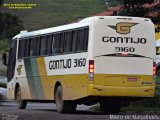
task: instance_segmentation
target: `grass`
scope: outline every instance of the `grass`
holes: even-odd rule
[[[1,70],[3,69],[0,69],[0,76],[6,76],[6,70],[5,69]]]
[[[140,106],[136,105],[138,106],[134,106],[130,105],[131,106],[122,107],[120,112],[126,112],[131,111],[142,112],[147,111],[151,111],[155,112],[160,111],[160,107],[145,107],[138,105]],[[96,105],[90,108],[89,110],[97,112],[101,112],[100,107],[97,103]]]
[[[104,0],[108,3],[108,7],[112,7],[120,4],[123,4],[123,0],[114,0],[114,2],[111,0]]]
[[[94,105],[90,108],[89,109],[90,111],[94,111],[99,112],[101,111],[100,106],[100,104],[98,103]]]
[[[2,7],[1,10],[3,12],[8,12],[15,15],[19,16],[19,17],[23,24],[26,30],[31,31],[41,29],[58,26],[61,25],[71,23],[77,21],[77,20],[79,17],[83,18],[96,15],[97,14],[105,11],[108,7],[105,3],[105,0],[36,0],[32,1],[26,0],[19,1],[15,0],[4,0],[4,4],[18,3],[21,4],[30,3],[37,4],[37,6],[30,10],[10,10],[5,7]],[[6,42],[6,40],[1,40],[0,42],[2,41],[2,43],[0,43],[0,51],[9,47],[9,43]],[[121,3],[121,0],[117,0],[111,1],[113,0],[107,0],[107,3],[108,1],[110,7],[117,5]]]
[[[138,105],[136,101],[135,103],[133,103],[127,106],[125,106],[121,108],[121,112],[136,111],[137,112],[150,111],[157,112],[155,111],[160,111],[160,106],[150,106],[152,107],[148,106],[149,107],[145,106],[144,106],[140,104],[144,102],[139,102]],[[95,105],[89,109],[89,110],[97,112],[101,112],[100,106],[101,105],[97,104]]]
[[[6,39],[2,40],[0,40],[0,51],[1,49],[0,54],[2,50],[4,53],[4,50],[8,50],[9,46],[9,41]]]
[[[134,104],[134,106],[130,105],[130,106],[123,107],[121,108],[121,112],[132,111],[140,112],[147,111],[152,111],[157,112],[155,111],[160,111],[160,107],[144,107],[140,105],[135,106]]]
[[[45,28],[52,27],[64,24],[70,23],[77,20],[78,17],[82,17],[84,18],[90,16],[92,16],[98,13],[105,11],[107,7],[106,6],[104,3],[104,0],[39,0],[37,1],[32,1],[32,3],[36,3],[37,5],[36,7],[31,10],[8,10],[4,8],[3,7],[3,11],[7,11],[12,13],[18,15],[23,22],[25,28],[30,31],[33,30],[41,29]],[[15,1],[5,0],[5,3],[15,3]],[[24,3],[24,1],[22,2],[18,2],[20,3]]]

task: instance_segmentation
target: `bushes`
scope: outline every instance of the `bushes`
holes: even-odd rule
[[[0,50],[3,50],[8,51],[10,43],[11,42],[7,39],[2,39],[4,40],[0,40]]]
[[[0,40],[3,39],[8,38],[6,39],[10,39],[15,36],[15,35],[19,33],[19,31],[23,30],[24,28],[22,24],[22,23],[17,16],[12,15],[8,13],[0,13],[0,36],[1,36]]]

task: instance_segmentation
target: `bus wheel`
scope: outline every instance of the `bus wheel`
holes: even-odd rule
[[[104,101],[100,101],[100,107],[103,114],[105,114],[118,113],[120,110],[121,106],[121,102],[116,100],[108,100]]]
[[[16,97],[17,107],[20,109],[25,109],[27,105],[27,101],[26,100],[22,100],[21,97],[21,90],[19,86],[16,91]]]
[[[71,113],[75,111],[76,110],[76,106],[77,106],[74,102],[68,101],[64,101],[63,98],[63,90],[61,86],[58,86],[55,93],[55,99],[57,111],[60,113]]]

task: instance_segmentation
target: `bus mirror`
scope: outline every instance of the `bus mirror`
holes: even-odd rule
[[[7,58],[7,54],[5,53],[2,54],[2,59],[3,65],[7,66],[8,63]]]

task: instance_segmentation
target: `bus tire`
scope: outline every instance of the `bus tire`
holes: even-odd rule
[[[63,90],[61,85],[59,85],[56,90],[55,95],[55,101],[57,110],[59,113],[63,113],[67,112],[68,107],[69,107],[67,103],[63,100]]]
[[[100,107],[103,114],[105,114],[118,113],[120,110],[121,106],[121,102],[120,101],[112,100],[107,100],[105,101],[100,101]]]
[[[18,109],[25,109],[27,105],[27,101],[26,100],[22,100],[21,97],[21,90],[19,86],[16,91],[16,100]]]
[[[63,90],[61,85],[59,85],[56,90],[55,95],[55,100],[57,111],[60,113],[71,113],[75,111],[76,109],[76,104],[74,102],[68,101],[63,100]]]

